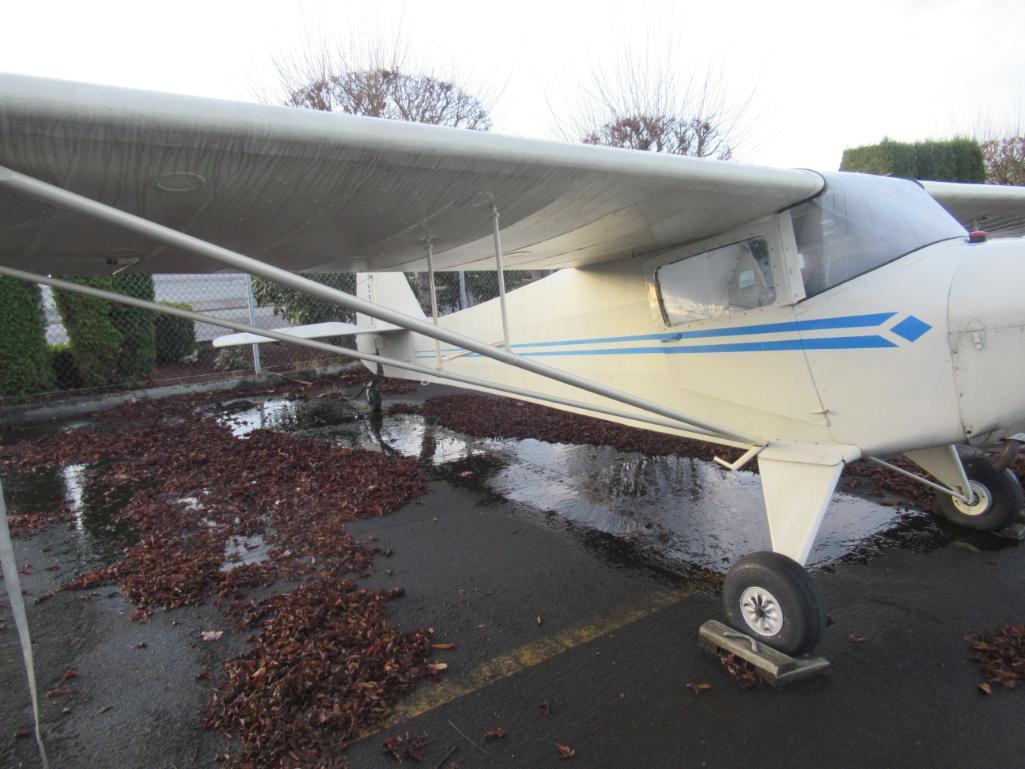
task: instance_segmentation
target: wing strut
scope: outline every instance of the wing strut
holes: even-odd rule
[[[35,738],[43,769],[49,769],[47,756],[41,733],[39,705],[30,632],[10,532],[2,482],[0,482],[0,573],[4,577],[5,587],[17,630],[26,673],[34,721]]]
[[[682,423],[747,446],[761,443],[753,438],[716,423],[695,418],[663,405],[536,361],[517,356],[506,350],[496,349],[477,340],[431,324],[425,321],[343,292],[282,269],[39,180],[0,166],[0,183],[18,191],[146,236],[166,245],[188,251],[240,271],[250,273],[400,327],[562,383]],[[262,329],[256,331],[265,336],[273,336]]]
[[[438,325],[438,314],[436,284],[433,262],[433,245],[429,234],[425,242],[430,295],[432,322],[436,329]],[[440,370],[442,365],[440,342],[437,338],[434,339],[436,368]]]
[[[504,278],[504,265],[499,223],[499,212],[496,206],[492,205],[493,236],[496,262],[496,271],[498,283],[504,344],[507,353],[512,354],[509,337],[505,287]]]

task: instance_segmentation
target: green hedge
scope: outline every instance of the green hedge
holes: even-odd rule
[[[55,290],[54,294],[59,312],[70,341],[71,356],[84,387],[102,386],[118,381],[118,367],[121,357],[122,335],[111,319],[110,302],[100,299],[68,291]],[[107,275],[81,278],[66,278],[72,282],[109,291],[113,290],[113,279]]]
[[[0,394],[7,396],[20,396],[48,390],[53,387],[53,376],[45,337],[46,323],[39,286],[9,277],[0,277],[0,305],[3,317],[3,327],[0,333]]]
[[[189,320],[164,314],[157,314],[155,319],[156,349],[157,363],[162,364],[177,362],[194,351],[196,346],[195,327],[193,322]],[[192,306],[187,303],[159,302],[162,304],[184,310],[192,311]]]
[[[69,343],[49,345],[50,360],[57,388],[61,390],[76,389],[82,387],[82,380],[74,360]]]
[[[83,387],[94,387],[132,382],[140,375],[152,372],[156,364],[155,327],[153,312],[126,306],[71,292],[56,290],[54,294],[59,311],[70,341],[70,353]],[[154,296],[153,278],[147,274],[66,278],[73,282],[152,301]]]
[[[110,312],[112,323],[121,335],[121,349],[118,362],[117,381],[131,381],[141,374],[151,373],[156,367],[155,326],[154,312],[148,310],[111,303]],[[111,283],[115,292],[129,296],[154,302],[154,283],[152,275],[132,274],[120,274],[112,277]]]
[[[976,141],[966,138],[957,138],[946,141],[931,141],[912,143],[897,142],[885,139],[878,144],[844,150],[840,171],[857,171],[880,175],[927,180],[983,183],[986,173],[982,150]]]

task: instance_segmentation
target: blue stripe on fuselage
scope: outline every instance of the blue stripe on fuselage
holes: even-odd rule
[[[510,346],[517,349],[592,344],[602,344],[644,341],[655,341],[668,342],[687,339],[695,339],[836,329],[876,327],[896,316],[895,312],[879,313],[721,328],[716,328],[685,332],[669,332],[628,336],[538,342],[534,343],[518,343]],[[745,351],[795,349],[832,349],[878,347],[893,347],[893,344],[853,344],[818,347],[813,343],[818,340],[805,340],[805,344],[794,347],[782,347],[764,346],[760,343],[751,343],[751,348],[744,345],[716,345],[707,347],[641,348],[627,348],[621,351],[625,354],[638,354],[638,350],[649,353]],[[587,351],[560,351],[556,353],[520,353],[524,355],[554,355],[587,354]],[[415,353],[431,353],[427,355],[417,355],[417,358],[434,357],[434,351],[420,349]],[[460,352],[463,348],[450,347],[441,349],[444,353]],[[851,339],[879,339],[886,342],[879,337],[851,337]],[[594,351],[594,354],[612,354],[617,351]],[[792,343],[788,341],[779,343],[763,343],[770,345]],[[829,341],[834,342],[848,338],[837,338]]]
[[[526,352],[518,353],[522,357],[591,356],[657,354],[681,354],[815,350],[893,348],[898,346],[877,334],[869,336],[859,336],[784,340],[684,346],[634,347]],[[477,358],[483,356],[473,352],[466,358]],[[418,359],[430,358],[434,355],[417,355]]]

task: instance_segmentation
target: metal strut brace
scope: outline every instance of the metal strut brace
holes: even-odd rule
[[[427,261],[432,321],[434,326],[438,327],[438,316],[437,299],[435,275],[433,265],[433,247],[431,238],[428,236],[425,241],[426,247],[426,257]],[[442,366],[441,348],[439,339],[434,339],[436,368],[440,370]]]
[[[8,519],[2,483],[0,483],[0,571],[4,578],[5,586],[18,634],[28,685],[34,720],[35,737],[42,767],[48,769],[49,765],[40,729],[39,706],[31,639],[18,571],[8,524]]]
[[[751,444],[706,431],[691,424],[654,418],[507,385],[503,385],[449,371],[438,371],[413,363],[294,336],[275,330],[258,328],[245,324],[214,317],[63,280],[6,267],[0,265],[0,274],[110,301],[238,331],[256,334],[277,341],[341,355],[383,366],[389,366],[436,378],[450,380],[474,387],[565,406],[583,411],[606,415],[674,430],[686,436],[743,449],[751,448]]]
[[[255,306],[256,304],[254,295],[252,275],[247,273],[245,277],[247,293],[247,298],[249,321],[250,325],[255,326]],[[254,367],[254,373],[259,376],[262,372],[260,351],[258,343],[252,343],[252,351]]]
[[[371,317],[536,374],[702,430],[748,446],[762,443],[752,437],[710,421],[698,419],[660,404],[536,361],[494,348],[480,341],[432,324],[426,321],[362,299],[271,265],[58,187],[0,166],[0,184],[59,206],[68,208],[143,235],[158,242],[202,256],[242,272],[248,272]],[[271,336],[260,329],[253,332]]]
[[[968,504],[974,504],[975,500],[967,497],[947,487],[924,478],[890,463],[875,457],[866,457],[867,460],[918,482],[926,486],[943,493]]]
[[[491,209],[492,213],[493,234],[496,264],[496,271],[498,283],[504,344],[507,352],[512,354],[510,343],[504,277],[504,266],[499,223],[499,212],[496,206],[492,205]]]

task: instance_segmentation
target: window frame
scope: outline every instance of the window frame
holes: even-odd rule
[[[831,178],[837,178],[848,172],[821,173],[817,172],[823,181],[822,187],[812,196],[781,209],[779,215],[787,218],[790,229],[790,237],[793,249],[792,266],[796,270],[794,282],[800,284],[802,296],[798,301],[822,296],[856,279],[869,274],[896,262],[905,257],[936,244],[961,239],[962,235],[939,238],[902,252],[865,270],[812,293],[808,295],[801,270],[800,257],[797,251],[796,235],[794,235],[792,214],[793,210],[822,198],[829,190]],[[928,194],[920,180],[894,177],[916,185]],[[965,236],[968,231],[951,214],[951,219],[965,230]]]
[[[789,211],[784,211],[764,218],[716,236],[687,244],[669,247],[649,256],[643,263],[649,294],[649,305],[654,318],[667,329],[678,328],[692,325],[721,323],[724,319],[765,313],[781,306],[793,305],[805,297],[803,283],[797,263],[797,253]],[[776,295],[775,302],[756,308],[731,308],[719,318],[692,319],[673,323],[666,313],[657,272],[662,267],[721,248],[759,238],[768,244],[770,263]]]

